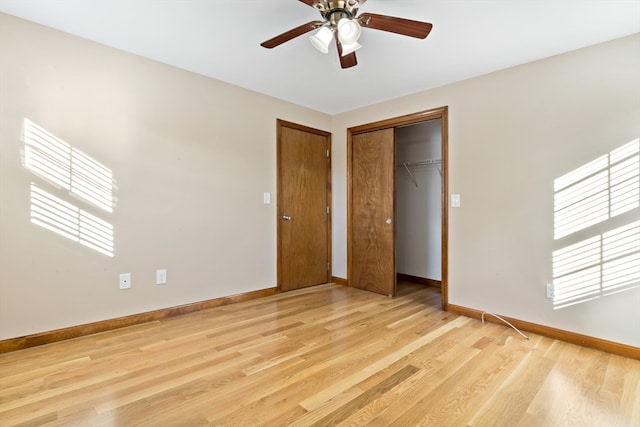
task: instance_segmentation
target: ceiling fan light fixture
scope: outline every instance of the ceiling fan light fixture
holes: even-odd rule
[[[329,44],[330,44],[333,38],[333,33],[331,29],[327,26],[323,26],[317,33],[309,37],[310,40],[314,47],[324,54],[328,53]]]
[[[260,44],[264,47],[270,49],[315,30],[319,30],[309,38],[314,47],[326,54],[330,48],[330,43],[335,41],[340,61],[341,68],[346,69],[357,65],[357,61],[355,51],[362,47],[358,42],[363,27],[368,29],[388,32],[420,39],[427,38],[433,26],[431,23],[423,22],[409,19],[371,13],[358,14],[360,7],[368,0],[298,0],[320,11],[322,19],[308,22],[274,37]]]
[[[343,45],[351,45],[355,43],[357,44],[357,40],[359,39],[361,32],[361,27],[358,21],[354,19],[347,18],[343,18],[338,21],[337,26],[337,32],[338,38]]]

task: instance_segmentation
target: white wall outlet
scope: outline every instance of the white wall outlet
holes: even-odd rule
[[[263,203],[267,205],[271,203],[271,194],[268,192],[264,192],[263,197]]]
[[[121,273],[119,279],[119,285],[120,289],[130,289],[131,287],[131,273]]]
[[[454,208],[459,208],[460,206],[460,195],[458,194],[451,194],[451,207]]]
[[[158,285],[162,285],[167,283],[167,270],[165,269],[160,269],[156,270],[156,284]]]
[[[554,297],[554,284],[552,283],[547,283],[546,286],[546,298],[553,299]]]

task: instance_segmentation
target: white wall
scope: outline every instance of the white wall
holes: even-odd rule
[[[262,205],[262,192],[275,192],[275,127],[276,117],[333,132],[333,275],[346,278],[346,130],[350,127],[445,105],[449,107],[449,190],[462,196],[462,208],[449,211],[449,300],[452,304],[499,313],[521,319],[640,347],[640,291],[639,287],[558,310],[544,295],[544,285],[552,276],[552,254],[571,239],[553,240],[553,180],[640,136],[640,34],[331,117],[210,79],[195,75],[0,14],[0,294],[0,339],[8,338],[275,286],[275,205]],[[41,179],[24,166],[23,122],[26,117],[112,170],[115,185],[113,213],[104,212]],[[111,258],[30,223],[30,187],[32,182],[114,225],[115,254]],[[586,231],[597,234],[639,216],[638,209]],[[167,268],[170,283],[159,287],[153,283],[155,268]],[[132,290],[118,290],[118,273],[132,272]]]
[[[346,277],[346,167],[346,128],[443,106],[449,106],[449,192],[461,194],[462,208],[449,210],[449,303],[489,311],[540,324],[640,347],[640,287],[555,310],[553,301],[545,297],[545,283],[552,278],[552,254],[569,241],[554,240],[554,180],[640,136],[640,34],[628,37],[349,112],[333,117],[334,253],[334,275]],[[596,235],[615,225],[606,221],[586,231]],[[625,216],[625,221],[637,220],[640,212],[636,209]]]
[[[263,192],[270,192],[276,201],[276,118],[280,118],[330,131],[330,116],[109,48],[21,20],[0,13],[0,272],[0,339],[14,337],[276,286],[276,204],[263,205]],[[113,171],[115,204],[112,213],[102,210],[43,179],[24,166],[23,126],[25,117]],[[30,183],[114,225],[114,257],[103,255],[30,222]],[[118,288],[119,273],[131,272],[133,288],[125,291]],[[155,270],[160,267],[168,270],[168,285],[155,286]]]
[[[413,178],[404,167],[398,167],[396,173],[396,268],[398,273],[435,280],[441,280],[441,216],[441,184],[442,180],[437,164],[418,166],[408,166]],[[441,119],[437,119],[396,129],[396,160],[398,164],[428,159],[441,159]]]

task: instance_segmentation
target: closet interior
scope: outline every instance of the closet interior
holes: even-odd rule
[[[396,268],[399,286],[404,282],[419,283],[440,288],[442,277],[442,205],[442,135],[441,118],[396,128]]]

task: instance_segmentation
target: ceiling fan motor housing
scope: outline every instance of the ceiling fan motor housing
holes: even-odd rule
[[[335,26],[339,20],[344,18],[353,19],[357,13],[360,2],[356,0],[330,0],[326,1],[317,1],[312,6],[319,10],[325,20],[335,27]]]

